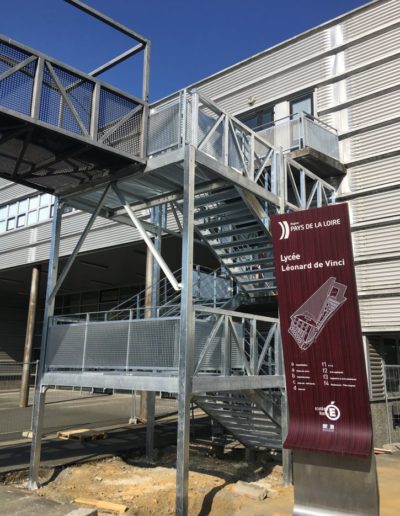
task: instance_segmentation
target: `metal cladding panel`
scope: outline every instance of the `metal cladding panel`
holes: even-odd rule
[[[318,111],[329,108],[335,104],[335,94],[334,90],[335,86],[331,83],[326,85],[320,86],[316,89],[316,97],[317,101]]]
[[[356,268],[357,283],[358,291],[364,294],[373,294],[383,290],[390,291],[400,291],[400,261],[398,260],[379,263],[372,263],[357,265]]]
[[[400,162],[400,156],[398,155],[374,161],[361,165],[349,168],[348,171],[350,180],[351,190],[354,192],[361,189],[372,188],[377,187],[377,178],[379,178],[379,186],[384,186],[394,182],[398,182],[399,178]],[[366,204],[369,201],[365,200]]]
[[[257,105],[265,103],[267,99],[282,98],[297,91],[307,88],[311,85],[329,77],[331,73],[331,66],[329,58],[324,58],[294,70],[280,74],[268,80],[242,90],[235,94],[232,94],[229,98],[225,98],[218,100],[218,104],[229,112],[233,113],[249,109],[249,97],[255,97]],[[203,87],[199,89],[204,92]]]
[[[32,195],[38,194],[38,191],[23,185],[12,183],[6,180],[0,179],[0,205],[8,203],[16,199],[27,196]]]
[[[365,126],[372,122],[377,123],[382,120],[391,118],[398,115],[400,112],[400,90],[396,90],[396,91],[362,102],[353,105],[348,108],[348,121],[350,130],[361,126]]]
[[[371,156],[377,155],[395,150],[399,148],[400,123],[399,122],[358,134],[350,138],[350,159],[347,161],[353,161]]]
[[[399,83],[400,71],[400,58],[388,62],[371,67],[364,71],[350,76],[346,80],[346,88],[348,100],[357,97],[368,94],[377,90],[385,88],[397,83]]]
[[[345,39],[346,40],[350,39],[370,30],[371,30],[379,24],[380,25],[391,22],[396,17],[400,15],[400,3],[396,0],[391,0],[387,2],[380,2],[363,11],[352,16],[342,22],[343,32]]]
[[[359,301],[362,326],[364,332],[373,331],[381,332],[382,331],[400,331],[400,296],[394,296],[392,297],[385,297],[370,299],[360,299]]]
[[[51,221],[9,232],[0,236],[0,270],[36,262],[48,260],[50,248],[51,228]],[[99,217],[95,222],[82,247],[81,252],[89,251],[131,243],[142,240],[137,228]],[[62,223],[62,237],[60,249],[60,256],[67,256],[72,252],[90,216],[89,214],[82,212],[77,212],[70,215],[64,216]],[[167,227],[172,230],[177,230],[177,224],[172,214],[168,212]]]
[[[214,98],[221,96],[225,96],[226,92],[240,87],[252,81],[256,81],[262,76],[267,76],[296,63],[301,60],[313,54],[320,52],[329,48],[330,44],[329,30],[324,30],[307,36],[282,48],[270,51],[246,63],[231,71],[230,70],[218,77],[213,78],[198,87],[202,92],[209,97]],[[296,86],[292,83],[292,89]],[[253,88],[246,88],[247,91]]]
[[[351,203],[353,219],[353,223],[370,221],[372,222],[390,217],[400,216],[399,190],[395,190],[387,191],[382,193],[365,197],[363,196],[352,200]]]
[[[394,28],[394,29],[350,47],[345,50],[345,63],[347,68],[358,66],[364,62],[374,59],[376,59],[387,53],[393,52],[397,48],[398,50],[400,43],[400,28]],[[373,26],[371,26],[370,30],[377,26],[377,23]]]
[[[398,254],[400,251],[400,225],[394,225],[390,226],[374,228],[353,232],[353,242],[356,258],[368,257],[373,256],[378,256],[382,258],[390,257],[394,253]]]

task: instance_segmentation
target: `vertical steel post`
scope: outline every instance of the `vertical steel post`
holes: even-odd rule
[[[34,489],[38,488],[38,475],[40,462],[42,429],[44,412],[45,394],[45,389],[41,384],[45,366],[49,319],[54,313],[54,298],[49,302],[50,295],[56,285],[57,277],[61,227],[62,205],[56,196],[54,206],[54,214],[52,228],[48,273],[45,306],[42,333],[39,368],[38,369],[38,379],[35,391],[35,397],[33,409],[32,441],[31,450],[29,474],[29,488]]]
[[[39,118],[40,109],[40,105],[42,86],[44,69],[45,63],[44,58],[38,57],[37,65],[34,80],[32,96],[31,113],[31,117],[37,119]]]
[[[194,320],[192,294],[193,248],[195,171],[195,150],[193,146],[187,146],[185,150],[184,173],[183,222],[182,255],[182,284],[180,334],[179,347],[179,368],[178,377],[179,381],[178,392],[178,420],[176,498],[176,515],[181,516],[186,516],[188,512],[188,488],[189,464],[190,416],[190,406],[192,386],[193,353],[194,341]]]
[[[32,356],[32,350],[34,337],[35,323],[37,308],[37,300],[39,287],[40,269],[39,267],[33,267],[32,270],[30,295],[25,342],[24,350],[22,374],[20,394],[19,407],[27,407],[29,396],[30,364]]]
[[[253,376],[258,374],[257,366],[258,368],[258,363],[259,355],[258,357],[257,334],[257,322],[254,318],[254,320],[249,320],[250,330],[249,329],[250,352],[250,370]]]

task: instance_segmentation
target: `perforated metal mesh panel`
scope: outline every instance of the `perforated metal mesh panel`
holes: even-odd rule
[[[36,61],[33,61],[20,70],[14,73],[0,82],[0,105],[27,115],[30,114],[33,86],[33,80],[36,68]],[[0,75],[12,68],[29,57],[29,54],[12,46],[0,42]]]
[[[98,128],[98,140],[104,144],[113,148],[116,148],[131,155],[138,155],[140,150],[142,111],[137,112],[133,112],[138,105],[132,99],[126,98],[111,91],[105,88],[101,88],[100,97]]]
[[[179,103],[177,100],[176,102],[150,114],[148,134],[148,154],[151,155],[176,147],[180,142],[180,110]]]
[[[83,357],[85,334],[86,326],[83,324],[74,324],[70,325],[63,325],[53,326],[49,328],[48,343],[46,357],[46,365],[51,368],[56,369],[74,369],[81,368],[83,364]]]
[[[124,321],[93,323],[87,325],[87,337],[85,357],[85,368],[90,369],[95,368],[108,369],[120,369],[126,367],[128,334],[128,329],[129,323]]]
[[[223,124],[219,124],[207,141],[201,148],[202,151],[218,160],[221,160],[223,155],[223,136],[224,132],[223,128]],[[202,144],[201,143],[211,130],[219,118],[217,114],[209,110],[205,111],[200,109],[198,116],[198,144]]]
[[[85,134],[76,119],[67,103],[64,99],[58,86],[47,65],[45,65],[43,77],[42,92],[39,118],[43,121],[77,134]],[[55,65],[52,65],[55,74],[65,91],[69,100],[73,106],[82,124],[88,133],[90,129],[91,104],[94,85],[92,82],[87,81],[80,77]]]
[[[50,327],[48,345],[48,352],[46,358],[46,366],[52,369],[120,370],[131,369],[153,369],[176,368],[178,363],[179,323],[179,318],[169,319],[151,319],[143,320],[95,322],[78,324],[61,324]]]
[[[163,319],[137,320],[131,321],[130,336],[129,365],[133,367],[170,368],[178,368],[178,355],[179,333],[180,322],[178,318],[172,319]]]

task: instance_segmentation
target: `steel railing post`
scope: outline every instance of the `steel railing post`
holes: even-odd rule
[[[37,119],[39,118],[40,110],[41,93],[42,89],[44,68],[45,61],[43,57],[38,57],[34,80],[32,96],[31,111],[31,117]]]
[[[257,375],[258,358],[257,333],[256,320],[249,320],[250,329],[250,333],[249,337],[250,345],[250,370],[253,375]]]
[[[197,148],[198,142],[198,133],[199,111],[199,96],[196,90],[193,90],[191,93],[192,102],[191,125],[191,144]]]

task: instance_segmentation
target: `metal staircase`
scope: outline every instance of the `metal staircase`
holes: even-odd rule
[[[228,186],[215,191],[198,195],[195,200],[195,210],[194,215],[195,229],[236,283],[239,290],[250,296],[270,295],[275,289],[274,283],[273,262],[271,238],[268,228],[268,216],[261,204],[255,197],[248,194],[245,198],[234,186]]]
[[[253,398],[251,392],[249,395],[244,391],[234,391],[225,393],[209,393],[202,395],[195,395],[194,400],[198,406],[213,418],[240,442],[247,447],[254,449],[262,449],[267,448],[280,449],[282,445],[282,435],[280,423],[272,418],[265,410],[265,401],[268,399],[266,394],[259,394],[257,398]],[[257,399],[258,403],[253,400]]]

